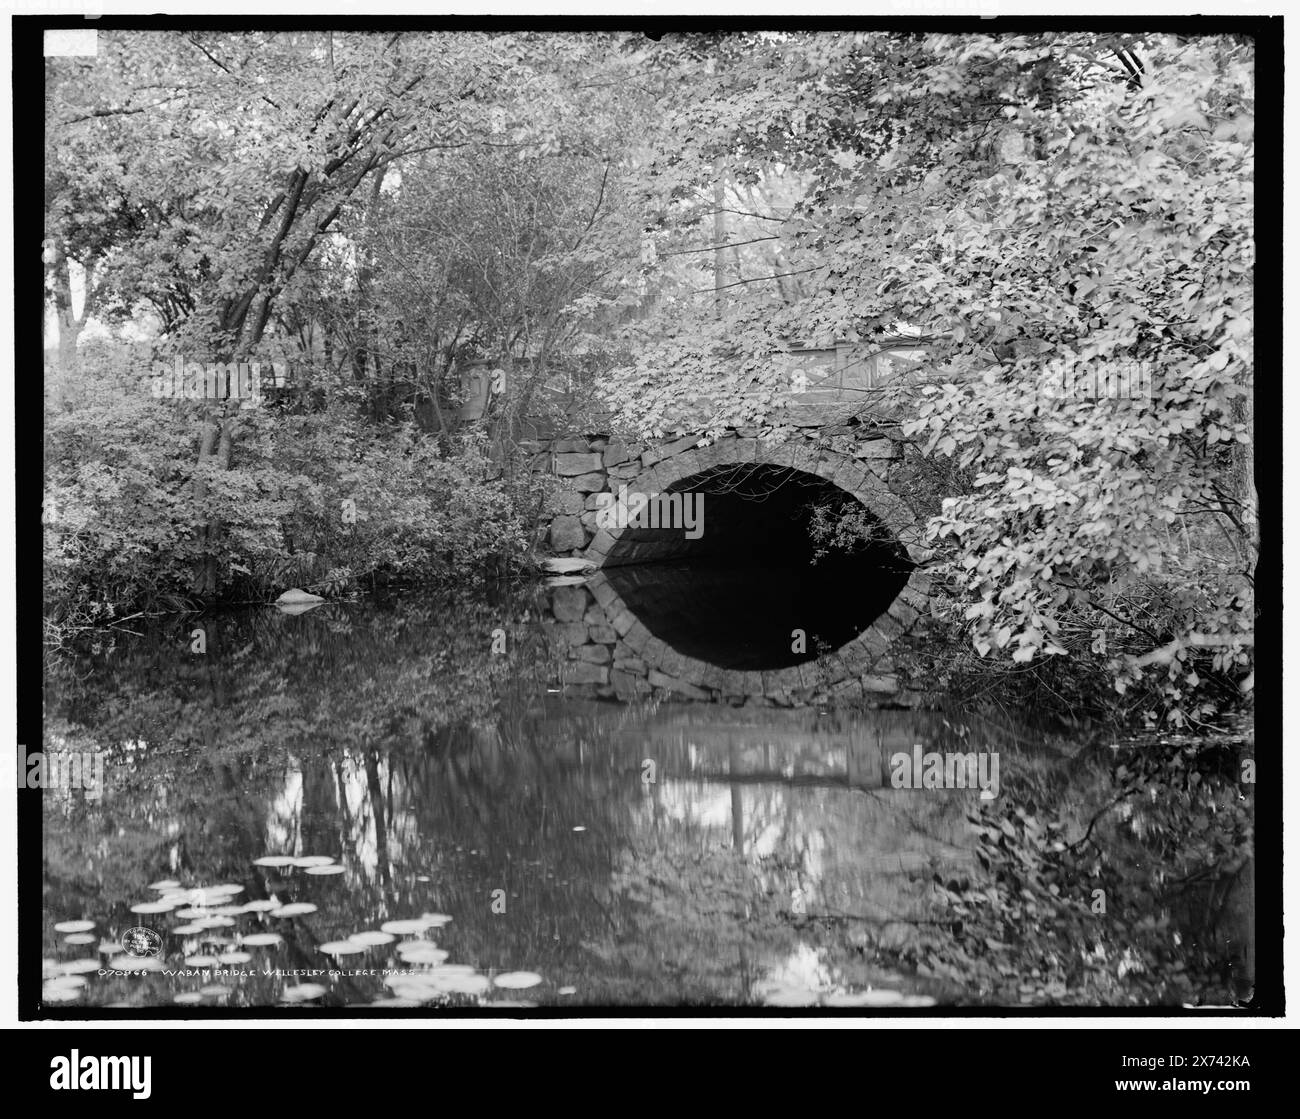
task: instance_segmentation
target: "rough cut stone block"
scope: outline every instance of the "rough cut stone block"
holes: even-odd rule
[[[593,623],[588,626],[589,634],[592,641],[607,644],[614,644],[618,639],[618,635],[612,626],[606,623]]]
[[[895,445],[890,439],[871,439],[857,443],[852,452],[853,456],[860,459],[891,459],[896,457]]]
[[[590,588],[597,602],[602,609],[607,608],[618,599],[618,595],[605,576],[601,575],[592,580]]]
[[[583,587],[560,587],[553,592],[551,600],[552,612],[559,621],[580,622],[589,603],[589,599]]]
[[[560,453],[555,456],[555,472],[562,477],[573,477],[601,470],[602,466],[602,455],[591,453]]]
[[[652,669],[648,675],[648,682],[653,686],[664,688],[693,699],[709,699],[709,693],[703,689],[684,681]]]
[[[797,689],[802,686],[802,679],[796,666],[763,673],[764,687],[779,693],[792,689]]]
[[[573,661],[565,664],[561,670],[561,678],[564,683],[573,684],[593,684],[604,685],[609,683],[609,669],[602,665],[598,665],[582,661]]]
[[[620,699],[627,700],[640,696],[648,694],[651,688],[644,679],[616,669],[610,672],[610,681],[616,694]]]
[[[910,628],[915,622],[919,615],[916,610],[900,598],[895,600],[888,609],[888,614],[899,622],[906,628]]]
[[[618,440],[611,440],[605,448],[603,454],[603,462],[606,467],[612,467],[627,462],[634,457],[632,450],[624,443]]]
[[[603,473],[590,473],[575,477],[571,483],[575,490],[584,493],[598,492],[605,488],[607,479]]]
[[[859,678],[863,691],[870,693],[876,693],[891,694],[898,691],[898,681],[896,676],[876,675],[869,675]]]
[[[611,659],[610,651],[606,646],[598,644],[585,644],[577,649],[577,655],[583,661],[594,664],[608,664]]]
[[[550,513],[578,515],[583,509],[584,501],[582,494],[568,488],[554,491],[548,496],[545,507]]]
[[[925,611],[929,605],[927,597],[910,581],[900,593],[896,601],[901,601],[912,607],[919,612]]]
[[[620,636],[626,635],[636,623],[636,616],[625,606],[621,606],[610,614],[610,624]]]
[[[648,450],[641,456],[642,466],[649,467],[692,447],[699,441],[700,436],[687,436]]]
[[[745,691],[743,674],[734,670],[723,670],[716,686],[730,696],[737,697],[742,701]]]
[[[588,628],[581,622],[565,622],[555,625],[554,631],[562,642],[568,647],[579,647],[585,645],[588,640]]]
[[[725,670],[715,665],[706,664],[701,671],[698,679],[700,686],[708,688],[719,688],[724,678]]]
[[[905,628],[900,622],[889,614],[885,613],[879,616],[873,623],[872,629],[879,633],[887,640],[893,639],[904,632]]]
[[[556,441],[553,449],[558,454],[575,453],[583,453],[588,452],[592,449],[588,441],[582,438],[564,438]]]
[[[582,547],[586,540],[586,534],[580,518],[570,515],[559,515],[552,520],[549,533],[551,547],[556,551],[563,552]]]
[[[643,652],[648,661],[658,664],[665,655],[670,651],[670,647],[659,638],[652,635],[646,643]]]

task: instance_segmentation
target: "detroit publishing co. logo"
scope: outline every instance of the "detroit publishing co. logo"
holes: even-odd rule
[[[138,958],[145,957],[155,957],[159,955],[162,945],[162,936],[156,931],[147,927],[134,927],[129,929],[122,935],[121,942],[122,946],[127,955]]]

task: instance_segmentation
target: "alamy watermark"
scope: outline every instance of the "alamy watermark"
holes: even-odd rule
[[[18,788],[82,790],[89,801],[101,799],[104,789],[104,752],[56,751],[46,752],[40,751],[28,752],[25,746],[18,745]]]
[[[1153,399],[1154,362],[1131,359],[1109,361],[1091,361],[1071,362],[1060,360],[1049,362],[1039,375],[1039,389],[1042,395],[1050,399],[1073,400],[1149,400]]]
[[[924,752],[921,744],[915,744],[910,753],[898,752],[890,757],[891,784],[895,788],[918,789],[980,789],[980,799],[993,800],[1000,794],[998,752]]]
[[[629,528],[656,528],[683,529],[685,539],[700,539],[704,530],[704,494],[696,492],[654,493],[628,492],[628,486],[620,485],[618,494],[602,493],[597,495],[597,524],[608,531]]]
[[[237,399],[257,408],[264,402],[263,387],[283,387],[287,382],[287,365],[281,362],[187,362],[179,354],[171,365],[164,361],[153,362],[151,389],[153,397],[160,398],[219,401]]]

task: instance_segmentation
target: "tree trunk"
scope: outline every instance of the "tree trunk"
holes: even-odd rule
[[[58,397],[62,402],[76,358],[78,341],[91,312],[94,271],[93,263],[84,269],[84,286],[82,314],[78,317],[74,312],[70,278],[69,257],[59,248],[51,268],[54,276],[55,314],[58,332],[58,366],[59,378]]]
[[[714,257],[715,281],[715,313],[720,317],[722,313],[724,297],[722,292],[726,282],[725,256],[726,250],[722,246],[726,244],[727,227],[724,209],[725,203],[724,162],[721,156],[714,163],[714,209],[713,231],[715,248]]]

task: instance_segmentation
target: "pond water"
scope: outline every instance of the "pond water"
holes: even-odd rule
[[[1102,798],[1114,773],[1091,762],[1104,735],[1055,733],[1023,715],[775,704],[759,694],[731,702],[693,702],[652,687],[627,695],[567,683],[565,652],[547,635],[549,588],[476,598],[428,596],[334,604],[296,615],[268,607],[168,619],[47,662],[45,752],[103,760],[100,789],[46,789],[44,830],[45,1006],[50,1013],[84,1007],[435,1007],[722,1006],[923,1007],[987,999],[988,981],[922,935],[935,916],[935,883],[978,879],[980,811],[1020,809],[1027,793],[1067,773]],[[900,755],[920,762],[924,753],[998,758],[970,789],[899,786]],[[1210,944],[1153,894],[1147,910],[1154,923],[1172,918],[1182,945]],[[1091,804],[1081,792],[1072,819],[1086,823]]]

